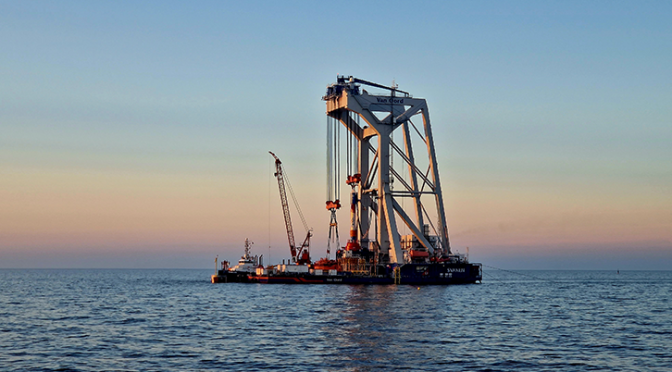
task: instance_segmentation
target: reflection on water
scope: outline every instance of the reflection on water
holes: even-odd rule
[[[489,272],[482,285],[436,286],[386,286],[210,284],[208,270],[0,270],[0,370],[230,370],[369,371],[398,369],[439,371],[484,370],[509,371],[663,370],[672,363],[670,292],[672,272],[661,272],[528,272],[526,277],[503,272]]]

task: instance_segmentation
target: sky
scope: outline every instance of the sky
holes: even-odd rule
[[[325,210],[326,118],[322,95],[339,73],[391,85],[426,99],[430,110],[452,247],[489,268],[530,269],[672,270],[672,1],[351,1],[329,2],[301,1],[0,1],[0,268],[214,268],[214,258],[238,260],[246,237],[255,243],[252,250],[273,264],[289,256],[270,150],[281,158],[310,227],[314,228],[313,257],[324,256],[330,214]],[[347,227],[347,209],[338,218]]]

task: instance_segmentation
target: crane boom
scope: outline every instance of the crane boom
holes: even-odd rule
[[[275,177],[277,178],[279,190],[283,211],[286,228],[290,250],[292,258],[296,258],[296,248],[293,230],[287,197],[286,193],[281,161],[274,153],[269,151],[269,152],[275,159],[275,164],[276,170]]]
[[[300,264],[310,264],[310,256],[309,252],[310,246],[310,239],[312,236],[312,231],[308,229],[297,202],[292,191],[292,196],[297,209],[307,231],[306,238],[300,247],[296,246],[287,196],[285,186],[286,181],[291,193],[292,189],[289,180],[285,181],[285,177],[281,161],[274,153],[269,151],[269,152],[275,159],[276,170],[275,175],[278,181],[278,184],[287,234],[290,248],[290,252],[293,262]]]

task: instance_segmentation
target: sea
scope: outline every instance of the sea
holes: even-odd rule
[[[672,271],[514,271],[485,268],[482,284],[441,286],[375,285],[351,285],[210,284],[212,270],[0,269],[0,371],[397,371],[672,371]]]

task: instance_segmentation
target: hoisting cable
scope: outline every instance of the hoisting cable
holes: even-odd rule
[[[327,188],[326,202],[331,200],[332,190],[331,188],[332,184],[331,178],[332,170],[332,158],[331,151],[332,153],[331,144],[331,134],[332,118],[329,116],[327,116],[327,133],[326,138],[327,146],[326,163],[327,172],[326,176]]]
[[[350,148],[351,156],[350,154],[351,162],[351,172],[353,175],[359,173],[357,167],[358,162],[357,155],[357,144],[355,135],[353,131],[349,131],[351,145]],[[353,121],[353,126],[354,124],[354,119]]]
[[[338,250],[340,246],[338,228],[338,224],[336,218],[336,211],[339,207],[340,191],[339,185],[340,173],[340,119],[329,115],[327,129],[327,166],[328,164],[327,177],[328,186],[327,208],[331,213],[329,228],[329,232],[327,246],[327,257],[329,260],[333,242],[336,246]]]
[[[300,217],[304,227],[307,233],[309,229],[301,209],[296,198],[287,173],[283,165],[282,170],[285,181],[286,184],[298,213]]]
[[[336,148],[335,154],[336,164],[336,169],[335,186],[336,192],[335,199],[340,201],[340,173],[341,169],[340,158],[340,123],[336,122],[335,124]]]
[[[504,269],[484,264],[482,264],[482,266],[502,271],[522,276],[531,278],[536,280],[549,282],[556,283],[558,282],[550,279],[548,279],[542,278],[527,274],[520,273],[515,271],[509,270]],[[490,275],[492,274],[487,274]]]
[[[330,174],[330,187],[331,191],[330,196],[330,201],[334,201],[337,199],[336,194],[337,194],[335,177],[337,177],[337,163],[336,150],[337,152],[336,143],[336,134],[337,126],[336,119],[332,118],[330,130],[330,159],[331,163]]]
[[[348,177],[352,175],[351,170],[351,157],[350,159],[351,153],[351,149],[349,130],[346,130],[346,171],[347,175],[346,176]],[[348,123],[347,121],[348,128],[351,119],[351,115],[352,114],[348,113]]]
[[[348,131],[349,147],[348,152],[349,150],[349,158],[350,162],[349,167],[349,176],[356,174],[354,165],[355,163],[355,159],[353,151],[354,145],[354,138],[352,130],[349,129]],[[352,118],[349,122],[349,128],[354,121]]]

